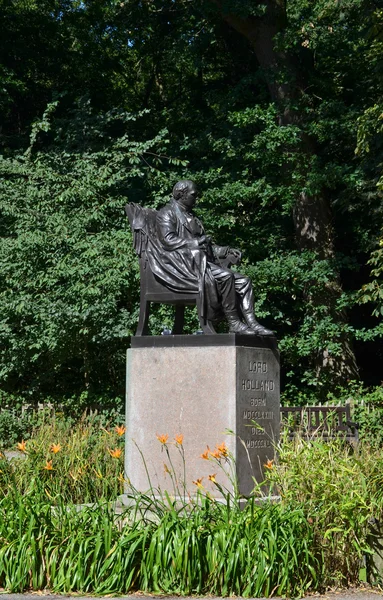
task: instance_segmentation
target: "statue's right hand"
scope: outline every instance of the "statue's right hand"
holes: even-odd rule
[[[206,251],[208,246],[211,242],[210,238],[203,234],[199,239],[198,237],[198,242],[200,249],[204,250]]]

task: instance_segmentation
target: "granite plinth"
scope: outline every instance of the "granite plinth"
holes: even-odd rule
[[[214,474],[218,483],[231,490],[233,477],[237,477],[240,494],[249,496],[254,488],[254,481],[263,482],[263,465],[274,458],[274,448],[279,436],[280,418],[279,391],[279,358],[275,339],[257,341],[254,337],[229,334],[225,336],[156,336],[133,338],[132,347],[128,352],[127,369],[127,422],[125,462],[126,475],[136,490],[146,492],[150,488],[165,490],[176,496],[183,495],[185,490],[194,496],[197,481],[202,479],[203,487],[216,497],[221,495],[209,476]],[[222,470],[214,462],[200,458],[208,446],[212,450],[224,441],[236,462],[231,466],[222,459]],[[156,436],[169,435],[166,447],[161,444]],[[175,444],[175,436],[184,435],[182,448]],[[174,471],[177,484],[173,482],[169,473]],[[184,345],[180,344],[182,338],[187,338]],[[176,338],[175,343],[169,338]]]
[[[138,348],[163,347],[207,347],[214,346],[218,347],[227,346],[241,346],[246,347],[269,348],[277,353],[278,357],[277,341],[275,337],[229,333],[224,334],[180,335],[141,336],[135,336],[131,338],[131,348]]]

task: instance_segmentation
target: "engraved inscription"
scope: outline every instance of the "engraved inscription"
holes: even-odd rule
[[[264,436],[265,434],[265,432],[263,428],[259,428],[253,427],[251,429],[251,435],[254,436]]]
[[[251,398],[250,401],[250,405],[254,407],[256,406],[260,406],[265,407],[266,405],[266,398]]]
[[[250,372],[261,373],[266,373],[268,370],[267,362],[257,361],[249,361],[249,370]]]
[[[251,390],[266,391],[273,391],[275,386],[273,380],[266,380],[246,379],[242,379],[242,390],[247,391]]]
[[[256,411],[244,410],[243,413],[243,419],[248,420],[250,419],[255,420],[269,420],[274,418],[274,414],[273,411]]]
[[[264,481],[263,465],[274,456],[274,448],[279,436],[279,372],[278,357],[271,350],[264,348],[251,349],[246,347],[240,351],[237,375],[237,414],[236,419],[238,436],[243,443],[238,446],[237,453],[237,460],[241,467],[241,478],[240,489],[246,494],[251,494],[253,477],[259,482]]]
[[[270,447],[271,445],[271,441],[267,439],[258,439],[254,440],[246,440],[246,448],[250,449],[253,448],[261,448]]]

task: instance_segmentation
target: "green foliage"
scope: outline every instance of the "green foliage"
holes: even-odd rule
[[[252,596],[269,596],[273,594],[300,594],[317,579],[315,568],[317,564],[310,551],[310,530],[300,510],[284,510],[279,506],[256,507],[250,504],[242,513],[238,508],[228,510],[204,499],[202,506],[192,512],[189,518],[172,511],[165,514],[153,535],[144,557],[145,563],[141,578],[141,586],[144,590],[169,593],[206,593],[223,596],[231,595]]]
[[[17,441],[23,439],[28,439],[34,425],[33,419],[28,412],[20,417],[15,410],[4,409],[0,411],[0,432],[1,448],[10,448],[14,447]]]
[[[90,418],[75,426],[57,417],[53,422],[43,424],[26,443],[18,446],[24,458],[8,460],[0,455],[0,535],[3,543],[0,552],[0,586],[13,593],[47,588],[58,593],[122,594],[137,590],[153,593],[257,597],[281,596],[297,597],[316,590],[356,584],[359,580],[361,558],[373,551],[369,523],[383,518],[383,451],[364,443],[353,449],[339,442],[305,441],[297,439],[292,443],[283,440],[278,448],[278,459],[267,464],[267,480],[282,497],[279,503],[249,501],[242,507],[234,487],[234,494],[227,494],[214,480],[226,501],[218,502],[207,493],[177,493],[177,501],[164,490],[159,496],[157,489],[145,495],[126,485],[130,507],[115,511],[115,502],[124,482],[122,471],[122,428],[101,428]],[[212,461],[231,475],[234,464],[223,443],[210,453]],[[177,441],[177,451],[184,453],[181,439]],[[92,503],[80,508],[72,503]],[[167,451],[167,438],[160,441]],[[171,472],[171,455],[166,452]]]
[[[123,593],[139,589],[144,591],[177,594],[211,594],[218,595],[239,594],[243,596],[302,595],[310,585],[314,589],[319,583],[317,562],[310,551],[312,539],[309,526],[301,510],[288,510],[278,505],[255,506],[251,504],[242,512],[238,507],[230,508],[207,499],[187,511],[179,512],[170,509],[160,518],[155,521],[132,520],[132,508],[121,515],[115,515],[112,506],[99,502],[91,507],[85,507],[79,511],[69,505],[59,503],[53,508],[47,500],[41,487],[37,483],[24,498],[12,489],[0,501],[0,534],[3,539],[0,564],[0,585],[9,591],[20,592],[28,589],[39,590],[47,587],[55,593],[79,592],[100,594]]]
[[[85,390],[80,394],[76,394],[64,396],[48,396],[42,397],[30,395],[16,395],[4,392],[0,392],[0,449],[13,449],[16,443],[23,439],[28,440],[34,431],[43,425],[48,423],[57,416],[62,417],[74,425],[80,421],[85,414],[91,415],[93,423],[105,426],[109,425],[114,426],[124,421],[124,413],[125,409],[124,398],[105,394],[105,395],[96,394]]]
[[[303,252],[291,251],[289,252],[273,253],[267,258],[252,267],[248,266],[248,272],[257,285],[256,313],[261,317],[272,317],[280,337],[279,347],[292,369],[287,373],[286,388],[301,384],[301,388],[314,391],[317,400],[322,396],[321,387],[328,392],[330,375],[323,373],[320,379],[308,368],[310,356],[319,355],[325,347],[330,357],[342,354],[342,336],[353,331],[351,326],[336,320],[336,316],[328,313],[326,301],[329,286],[340,266],[345,266],[351,269],[354,265],[339,256],[337,260],[319,259],[315,253],[307,251]],[[353,294],[343,292],[337,300],[335,311],[339,312],[354,305]],[[307,299],[310,295],[322,299],[322,303],[316,302],[308,306]],[[293,403],[298,404],[295,398]]]
[[[371,157],[371,153],[373,153],[381,151],[381,143],[380,138],[383,131],[383,106],[380,104],[376,104],[369,108],[368,108],[358,120],[358,129],[357,144],[355,152],[357,155],[361,155],[376,160],[376,156]],[[377,186],[381,187],[383,183],[382,178],[377,181]]]
[[[374,450],[366,443],[355,449],[346,446],[340,441],[326,442],[319,440],[306,442],[298,438],[292,443],[283,440],[278,449],[279,455],[277,463],[268,470],[268,480],[276,485],[282,499],[282,504],[288,506],[295,503],[303,507],[308,522],[312,530],[316,550],[323,558],[323,585],[328,586],[338,585],[343,586],[358,582],[360,566],[363,555],[372,551],[369,543],[370,519],[380,519],[383,513],[383,481],[382,477],[383,457],[381,448]]]
[[[355,292],[362,287],[380,314],[380,274],[369,284],[365,264],[382,227],[381,186],[382,11],[368,0],[349,0],[342,2],[292,0],[287,4],[286,25],[274,40],[278,56],[286,56],[286,64],[279,64],[274,78],[293,91],[279,105],[270,100],[269,72],[260,66],[251,44],[227,25],[225,18],[234,11],[251,26],[254,16],[262,20],[264,10],[248,2],[225,2],[221,14],[213,3],[160,0],[145,3],[49,0],[39,2],[3,0],[0,7],[0,17],[5,24],[1,41],[0,144],[2,150],[0,190],[0,388],[32,397],[80,394],[84,389],[95,394],[123,395],[124,354],[138,317],[138,271],[122,206],[129,200],[156,207],[164,204],[175,181],[182,176],[196,180],[202,191],[200,214],[214,240],[244,250],[244,270],[252,276],[256,291],[258,315],[278,333],[283,354],[283,372],[289,385],[316,388],[324,398],[339,374],[332,369],[345,356],[345,341],[357,337],[356,351],[364,380],[377,384],[381,329],[355,301]],[[295,211],[300,194],[324,196],[333,216],[335,254],[329,260],[320,246],[315,252],[297,250]],[[171,312],[160,308],[150,321],[154,333],[171,323]],[[316,225],[315,201],[311,202],[310,225]],[[190,317],[189,332],[197,329],[196,317]],[[309,137],[311,150],[307,152],[301,142]],[[276,16],[280,4],[271,2]],[[294,115],[287,125],[285,115]]]
[[[121,426],[113,428],[100,426],[94,417],[85,417],[75,425],[72,420],[52,416],[33,430],[28,441],[20,441],[16,447],[21,455],[8,461],[4,460],[1,471],[0,490],[1,495],[8,495],[10,484],[22,497],[34,493],[37,483],[42,486],[47,497],[53,503],[57,501],[72,504],[91,503],[94,498],[112,500],[122,493],[124,480],[123,473],[123,436],[125,428]]]
[[[359,436],[362,442],[374,448],[383,448],[383,389],[382,385],[372,388],[366,388],[358,382],[351,382],[348,388],[338,391],[336,395],[337,402],[343,403],[347,401],[351,404],[352,410],[352,418],[358,425]],[[334,396],[328,395],[329,403],[332,403]]]
[[[124,351],[137,320],[138,266],[123,208],[132,189],[132,200],[140,187],[139,182],[147,177],[159,155],[152,150],[164,148],[164,131],[153,140],[140,142],[131,140],[130,130],[137,117],[122,112],[94,115],[86,103],[74,112],[70,121],[57,121],[50,133],[53,138],[50,152],[40,151],[35,153],[31,144],[26,155],[1,159],[0,208],[2,216],[0,251],[1,361],[0,380],[11,388],[29,395],[76,392],[82,384],[86,390],[121,390]],[[48,119],[49,107],[41,123],[35,125],[30,143],[36,145],[41,131],[50,127]],[[110,130],[118,127],[119,137],[111,137]]]
[[[377,317],[383,317],[383,283],[382,279],[383,271],[383,238],[379,242],[379,248],[372,251],[370,259],[366,262],[372,267],[371,271],[372,281],[363,285],[360,291],[358,299],[361,304],[372,303],[374,307],[372,314]],[[377,327],[378,333],[382,334],[381,328]]]
[[[383,411],[382,394],[381,391],[377,399],[377,394],[370,394],[370,399],[367,395],[366,404],[361,404],[355,407],[354,414],[355,421],[358,424],[361,440],[366,440],[374,447],[383,447]]]
[[[223,504],[198,491],[196,496],[175,501],[164,491],[161,497],[130,492],[130,507],[116,513],[113,499],[120,489],[112,484],[121,469],[120,461],[109,454],[111,442],[118,448],[120,443],[113,432],[95,428],[86,423],[69,433],[63,422],[56,421],[53,427],[44,427],[22,448],[26,458],[9,462],[0,457],[1,484],[0,513],[0,533],[2,540],[0,555],[0,585],[8,591],[18,592],[48,588],[57,593],[77,593],[113,594],[141,590],[149,593],[235,595],[246,597],[301,596],[307,592],[337,586],[352,585],[358,582],[362,556],[371,553],[370,520],[383,518],[382,452],[363,444],[354,451],[340,443],[306,442],[280,443],[278,462],[268,464],[268,479],[282,495],[279,503],[249,501],[243,508],[236,498],[227,497]],[[73,502],[92,502],[91,506],[75,507]]]

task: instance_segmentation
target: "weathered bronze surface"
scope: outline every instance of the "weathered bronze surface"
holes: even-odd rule
[[[197,188],[193,182],[185,180],[177,183],[173,189],[173,195],[169,203],[158,211],[147,209],[135,204],[126,204],[126,210],[134,235],[134,247],[140,259],[141,288],[140,307],[140,318],[136,335],[146,335],[148,331],[148,323],[150,302],[162,302],[176,305],[176,316],[172,334],[182,334],[184,307],[188,304],[196,304],[201,327],[204,333],[216,334],[212,323],[224,316],[228,321],[230,333],[249,335],[274,336],[273,332],[260,325],[254,317],[254,295],[250,278],[230,270],[230,266],[240,262],[241,254],[239,250],[213,244],[211,240],[205,233],[202,223],[193,212],[198,195]]]

